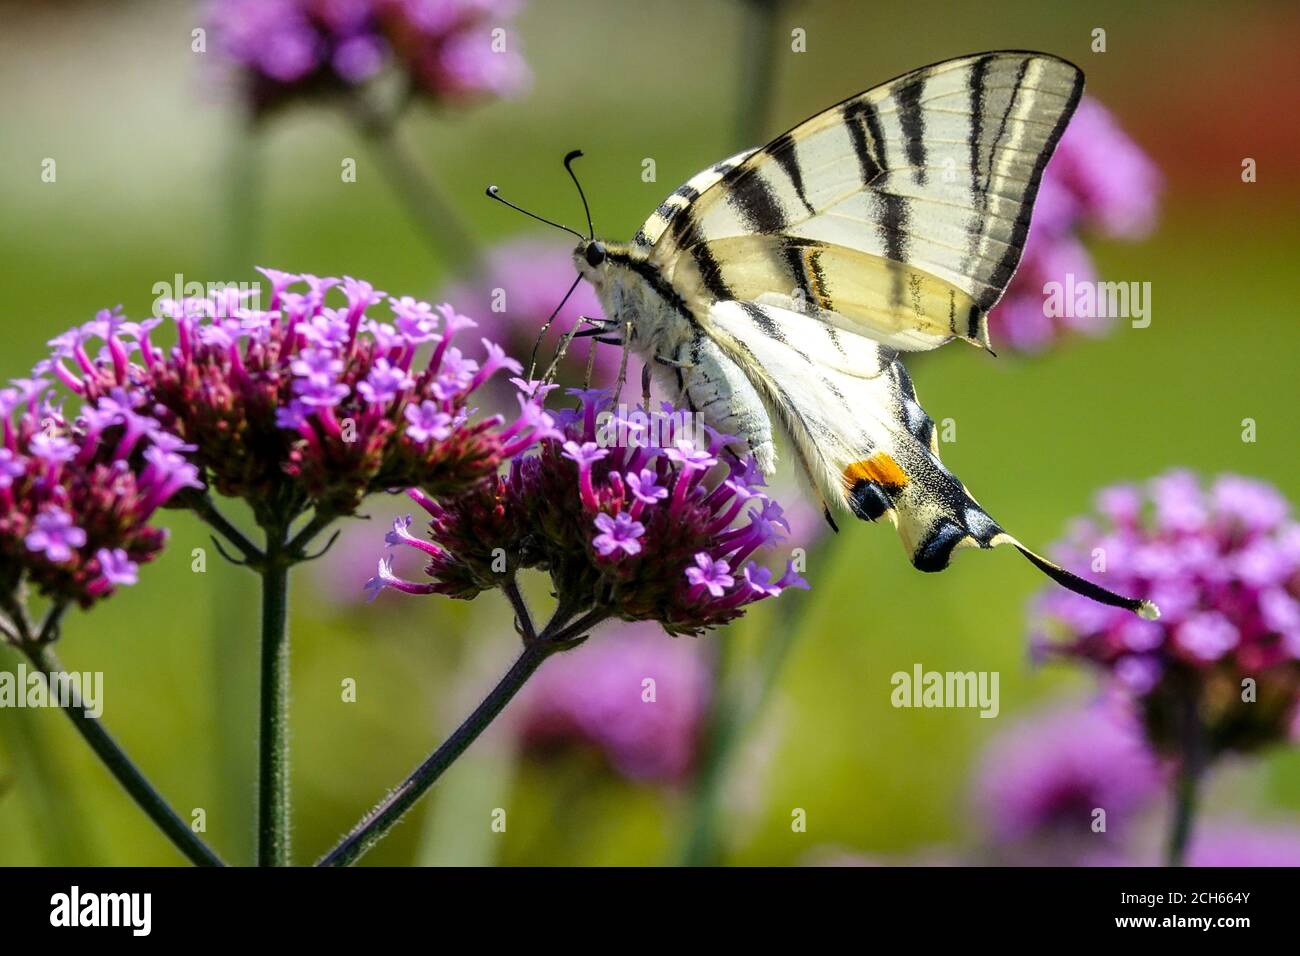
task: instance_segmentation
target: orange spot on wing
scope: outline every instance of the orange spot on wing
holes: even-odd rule
[[[851,464],[844,469],[844,476],[850,487],[860,480],[866,480],[874,482],[887,490],[896,490],[905,486],[909,480],[906,474],[896,461],[887,453],[879,451],[867,458]]]

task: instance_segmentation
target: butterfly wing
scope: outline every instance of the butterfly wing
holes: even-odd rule
[[[912,382],[894,350],[799,313],[757,303],[728,301],[715,304],[711,311],[712,340],[752,382],[824,501],[871,522],[886,516],[897,529],[914,567],[924,571],[942,571],[957,548],[1011,545],[1059,583],[1104,603],[1152,615],[1155,609],[1106,590],[1071,573],[1022,545],[992,518],[941,460],[934,422],[919,404]]]
[[[894,351],[864,337],[830,327],[804,314],[750,302],[719,302],[709,313],[716,343],[750,376],[824,501],[870,521],[886,516],[895,524],[914,564],[926,571],[945,567],[952,549],[964,545],[992,546],[1002,529],[986,514],[941,461],[933,422],[918,403],[911,380]]]
[[[632,245],[643,248],[653,248],[669,228],[677,215],[687,208],[705,192],[709,190],[754,153],[754,149],[747,149],[711,166],[692,177],[676,189],[651,215],[633,237]]]
[[[647,232],[653,257],[687,301],[750,300],[805,311],[818,320],[904,350],[930,349],[958,337],[988,347],[986,314],[1000,298],[1020,260],[1042,172],[1082,93],[1083,73],[1067,61],[1039,53],[997,52],[952,60],[916,70],[818,114],[757,151],[703,173],[697,185],[670,198],[671,216],[653,216]]]

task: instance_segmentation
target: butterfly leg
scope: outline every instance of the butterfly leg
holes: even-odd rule
[[[631,319],[624,322],[620,365],[615,385],[614,394],[616,398],[621,394],[625,380],[633,328]]]
[[[562,337],[555,354],[543,377],[543,381],[548,382],[552,381],[561,361],[567,353],[568,349],[574,338],[580,334],[579,328],[582,323],[597,324],[597,321],[585,316],[579,316],[573,327]],[[543,333],[554,318],[553,315],[544,327]]]

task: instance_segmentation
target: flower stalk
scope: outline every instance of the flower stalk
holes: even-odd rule
[[[1200,717],[1197,698],[1193,692],[1185,696],[1181,720],[1178,764],[1173,784],[1173,804],[1165,863],[1172,868],[1184,866],[1199,802],[1200,788],[1207,762],[1205,730]]]
[[[782,671],[801,629],[800,623],[805,603],[797,593],[775,607],[775,618],[764,627],[760,659],[752,669],[743,667],[733,650],[723,642],[717,644],[714,656],[715,691],[707,719],[703,749],[691,796],[691,823],[681,860],[684,866],[712,866],[720,864],[724,852],[718,820],[726,776],[747,733],[754,730],[769,704]]]
[[[62,709],[78,732],[126,792],[182,854],[194,864],[200,866],[224,866],[223,862],[190,828],[173,810],[103,726],[99,719],[86,714],[76,701],[68,701]],[[57,631],[59,610],[47,618],[40,637],[23,641],[16,646],[43,675],[62,672],[63,668],[51,645],[51,639]],[[59,695],[51,694],[51,700],[57,699]]]
[[[571,624],[563,624],[571,616],[560,608],[542,633],[532,640],[526,640],[523,651],[501,680],[457,729],[401,784],[382,801],[332,850],[316,864],[322,867],[350,866],[387,835],[390,831],[439,778],[442,774],[490,725],[549,656],[573,648],[585,640],[588,632],[607,617],[608,612],[600,609],[593,610]],[[525,635],[532,632],[534,626],[523,609],[518,628]]]
[[[425,174],[400,139],[395,115],[382,113],[362,95],[358,94],[352,114],[357,130],[373,151],[391,187],[422,237],[435,255],[448,266],[447,272],[477,275],[483,270],[484,252],[479,242],[439,189]]]
[[[290,663],[287,621],[288,603],[288,577],[291,560],[284,550],[284,529],[267,529],[266,560],[260,571],[262,592],[261,677],[259,731],[258,834],[257,862],[259,866],[288,866],[291,860],[290,837],[290,817],[289,718],[288,711]]]

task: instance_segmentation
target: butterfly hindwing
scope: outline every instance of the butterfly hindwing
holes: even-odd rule
[[[653,258],[691,301],[756,299],[765,293],[772,304],[806,308],[811,316],[904,350],[931,349],[955,337],[987,346],[986,313],[999,299],[1019,262],[1042,172],[1081,95],[1084,77],[1074,65],[1045,54],[1004,52],[955,59],[914,71],[820,113],[744,159],[696,193],[670,201],[676,208],[653,233]]]
[[[748,302],[721,302],[710,311],[712,335],[755,382],[768,407],[789,438],[796,456],[825,501],[870,521],[886,516],[896,525],[913,563],[924,571],[945,568],[953,549],[966,546],[990,547],[1010,540],[940,460],[933,422],[918,403],[910,378],[894,351],[864,337],[830,328],[810,317],[771,306]]]

